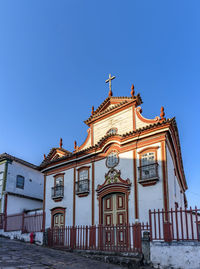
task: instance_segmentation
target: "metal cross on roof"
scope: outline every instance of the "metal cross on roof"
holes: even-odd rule
[[[108,83],[109,81],[109,96],[111,94],[112,96],[111,82],[112,80],[116,78],[115,76],[111,76],[111,74],[109,74],[109,78],[104,82]]]

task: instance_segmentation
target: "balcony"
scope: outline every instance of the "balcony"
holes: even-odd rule
[[[64,198],[64,186],[62,185],[57,185],[59,186],[52,187],[52,196],[51,194],[52,199],[59,201],[62,200],[63,196]]]
[[[80,197],[87,196],[89,193],[89,180],[87,179],[83,179],[85,180],[80,180],[77,182],[76,183],[76,194]]]
[[[139,174],[139,178],[138,182],[144,186],[146,186],[155,185],[158,180],[159,180],[158,173],[158,163],[151,163],[153,164],[144,165],[140,167],[138,167]]]

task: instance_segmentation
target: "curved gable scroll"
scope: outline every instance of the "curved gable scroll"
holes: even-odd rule
[[[105,176],[105,180],[103,184],[97,186],[97,192],[98,196],[103,193],[107,194],[107,193],[111,192],[116,191],[122,192],[130,190],[130,188],[131,184],[130,179],[123,180],[121,177],[121,172],[113,168],[111,168]]]
[[[84,150],[82,149],[89,147],[87,146],[91,146],[91,140],[90,142],[91,138],[91,131],[90,127],[87,131],[88,133],[86,138],[82,145],[78,147],[78,150]]]
[[[159,116],[156,116],[155,119],[149,119],[145,118],[141,115],[142,111],[141,107],[138,107],[134,110],[136,111],[136,115],[140,121],[142,121],[144,123],[151,124],[159,122],[160,118]]]

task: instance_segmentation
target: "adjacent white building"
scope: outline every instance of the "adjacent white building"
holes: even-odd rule
[[[2,153],[4,154],[0,154],[0,213],[3,213],[7,215],[17,214],[29,210],[43,208],[43,174],[39,171],[37,166],[23,160],[10,155],[6,153]]]
[[[45,227],[57,227],[73,225],[92,225],[97,224],[112,225],[130,223],[137,221],[148,221],[148,209],[167,209],[186,206],[187,202],[185,194],[187,187],[182,161],[178,131],[175,119],[166,119],[163,107],[159,116],[154,119],[147,119],[143,117],[141,107],[142,101],[140,95],[136,95],[132,86],[131,97],[113,97],[110,90],[109,95],[96,110],[92,109],[92,114],[85,122],[88,126],[88,134],[84,143],[80,147],[75,143],[73,153],[63,149],[61,143],[59,148],[53,148],[41,165],[41,170],[44,174],[44,211],[46,215],[46,222]]]

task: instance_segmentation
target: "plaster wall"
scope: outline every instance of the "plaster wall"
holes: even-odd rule
[[[156,143],[151,145],[150,144],[149,148],[154,147],[158,147],[157,153],[158,171],[159,179],[155,185],[149,186],[142,186],[137,179],[138,188],[138,197],[139,217],[139,221],[142,222],[147,222],[149,219],[149,215],[148,210],[151,209],[151,210],[156,209],[162,209],[163,207],[163,177],[162,173],[161,152],[161,145],[160,143]],[[138,152],[139,152],[144,149],[146,149],[149,147],[145,147],[137,149],[137,167],[141,166],[140,165]],[[137,177],[138,179],[139,174],[138,169],[137,170]]]
[[[109,117],[94,124],[93,130],[94,134],[94,144],[95,144],[104,136],[105,136],[108,130],[115,127],[116,128],[118,129],[118,134],[124,134],[133,130],[133,120],[132,107],[130,107]]]
[[[165,269],[169,268],[180,269],[199,269],[200,267],[200,243],[198,242],[175,242],[171,243],[159,242],[151,242],[150,245],[150,253],[151,261],[156,268]]]
[[[41,199],[43,199],[43,174],[40,172],[36,170],[21,164],[17,162],[13,161],[12,163],[8,163],[8,171],[7,178],[6,191],[8,192],[12,192],[18,194],[34,197]],[[24,189],[16,188],[16,181],[17,175],[20,175],[24,177]]]
[[[46,228],[51,227],[51,209],[53,209],[57,207],[61,207],[65,208],[65,226],[69,226],[73,225],[73,187],[74,173],[74,169],[71,169],[63,171],[64,175],[64,195],[63,199],[59,202],[55,202],[51,197],[51,188],[54,187],[54,175],[50,175],[46,177],[46,196],[45,203],[46,221],[45,226]]]
[[[175,202],[177,202],[179,206],[180,207],[184,207],[184,197],[182,192],[181,194],[181,188],[180,186],[177,178],[174,171],[174,166],[173,162],[168,146],[166,146],[167,160],[168,183],[169,193],[169,208],[175,208]]]
[[[89,171],[89,192],[88,196],[82,197],[77,196],[79,195],[75,195],[76,203],[76,211],[75,224],[78,225],[92,225],[92,169],[91,165],[87,165],[90,166]],[[76,169],[76,181],[78,181],[78,172]],[[77,169],[79,168],[78,166]]]
[[[42,208],[42,201],[34,200],[20,197],[11,195],[8,195],[7,198],[7,215],[22,213],[24,210],[28,210]]]

